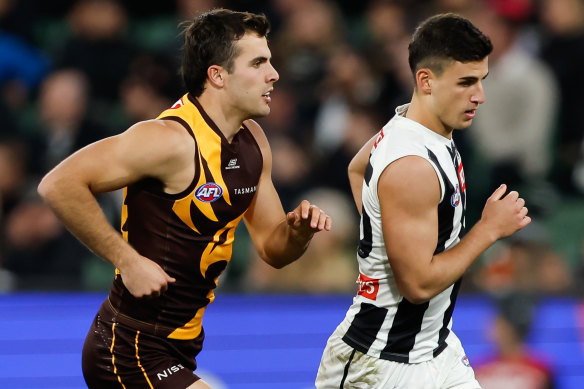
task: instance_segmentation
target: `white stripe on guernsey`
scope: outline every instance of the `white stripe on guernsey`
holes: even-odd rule
[[[395,319],[398,305],[396,305],[389,308],[384,320],[383,324],[380,330],[377,334],[376,340],[373,343],[368,354],[378,358],[380,357],[381,351],[386,347],[389,332],[392,327],[394,319]]]
[[[410,353],[410,363],[416,363],[428,359],[420,357],[433,351],[438,345],[439,332],[443,325],[443,321],[444,313],[450,304],[451,303],[450,296],[452,292],[453,286],[451,286],[431,300],[428,308],[425,313],[422,323],[421,330],[416,336],[416,344],[420,345],[424,345],[424,348],[418,348]],[[433,334],[435,336],[429,336]]]
[[[441,203],[444,199],[445,194],[446,190],[444,180],[439,168],[432,160],[428,159],[427,160],[432,166],[436,173],[437,177],[439,181],[440,189],[440,198],[439,203]]]

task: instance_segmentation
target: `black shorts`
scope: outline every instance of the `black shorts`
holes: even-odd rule
[[[83,375],[87,384],[90,389],[149,389],[182,389],[187,387],[200,379],[194,372],[196,368],[195,357],[201,349],[204,334],[191,341],[176,340],[160,337],[113,320],[106,301],[96,316],[86,338],[83,349],[82,360]]]

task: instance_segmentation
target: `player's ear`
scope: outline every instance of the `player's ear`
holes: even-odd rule
[[[222,67],[218,65],[211,65],[207,70],[207,77],[209,82],[216,87],[223,87],[225,79],[224,75],[225,69]]]
[[[431,70],[427,68],[421,68],[416,73],[416,83],[417,89],[421,91],[425,94],[431,94],[432,90],[432,78],[433,74]]]

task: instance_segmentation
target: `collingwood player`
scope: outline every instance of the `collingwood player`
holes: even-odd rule
[[[357,254],[359,266],[358,291],[344,319],[331,336],[323,353],[316,381],[317,388],[480,389],[459,340],[452,331],[452,315],[462,275],[478,256],[498,239],[512,234],[530,223],[524,200],[504,185],[497,188],[487,201],[480,220],[465,236],[466,185],[461,157],[452,139],[453,129],[464,129],[470,126],[480,104],[485,101],[483,82],[488,72],[488,56],[493,48],[490,40],[469,21],[455,14],[440,14],[425,20],[416,30],[409,45],[409,64],[416,84],[411,102],[397,108],[394,116],[383,128],[354,158],[349,168],[349,174],[356,202],[361,211],[360,241]]]

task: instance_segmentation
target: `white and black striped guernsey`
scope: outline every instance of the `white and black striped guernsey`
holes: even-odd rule
[[[405,117],[408,105],[396,108],[396,114],[382,129],[371,153],[365,176],[362,194],[363,204],[358,259],[360,275],[357,281],[359,289],[340,327],[344,333],[343,341],[359,351],[378,358],[405,363],[416,363],[429,360],[436,356],[446,347],[452,324],[451,318],[459,288],[460,280],[426,303],[415,305],[406,300],[399,292],[388,259],[382,232],[380,208],[377,187],[379,176],[390,163],[405,156],[414,155],[427,159],[435,170],[441,186],[441,200],[438,206],[438,243],[435,249],[435,255],[448,249],[459,242],[464,233],[464,217],[466,201],[465,182],[461,159],[454,142]]]

